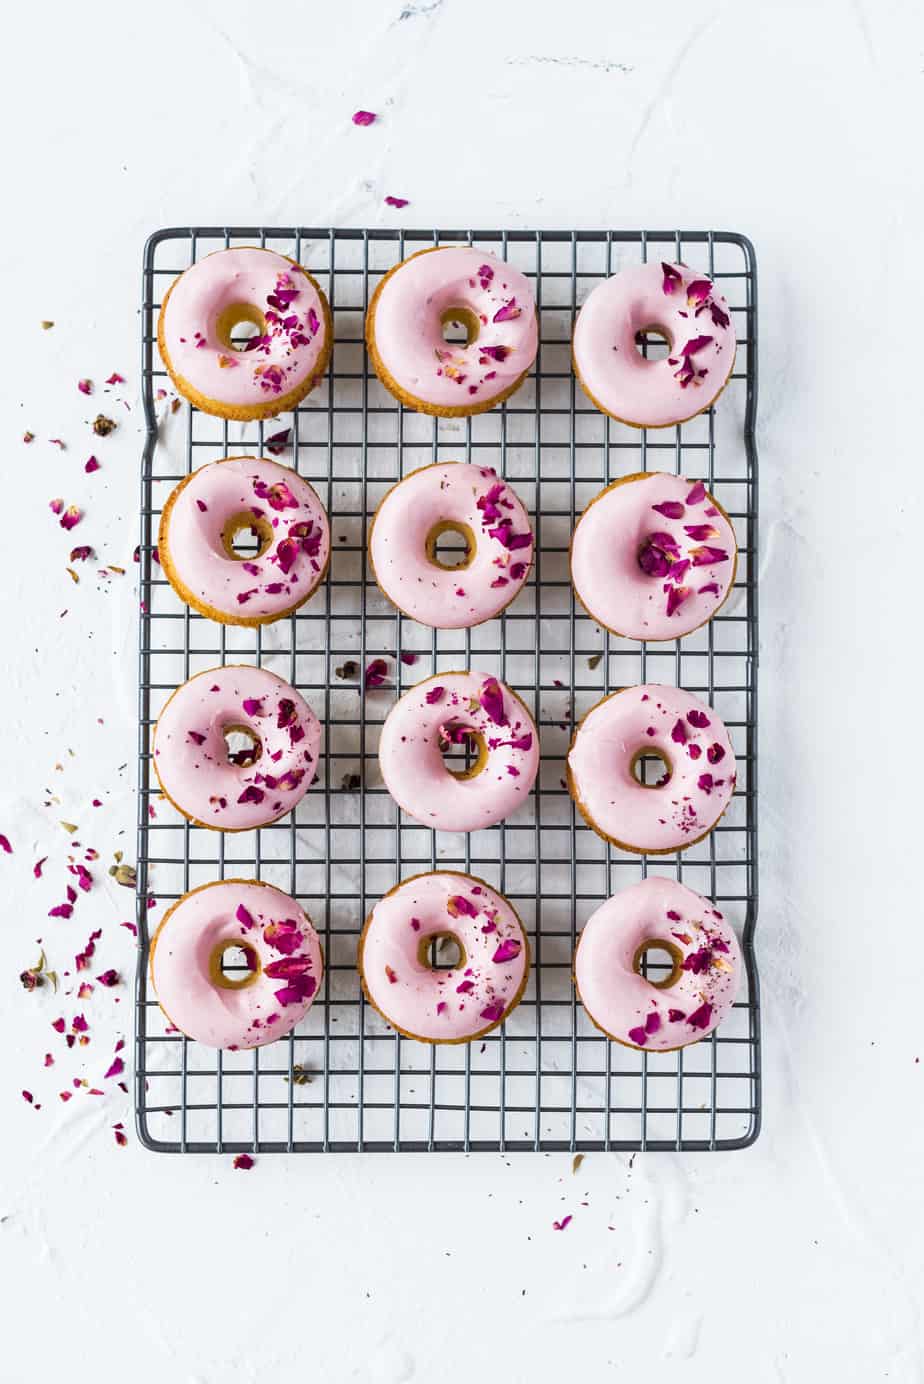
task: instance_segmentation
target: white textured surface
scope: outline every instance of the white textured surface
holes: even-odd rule
[[[920,141],[924,26],[911,0],[630,5],[414,0],[293,7],[165,1],[153,9],[103,3],[18,6],[7,22],[3,395],[7,525],[0,557],[0,602],[9,651],[0,693],[6,737],[0,820],[16,854],[0,857],[4,939],[0,1274],[6,1324],[0,1378],[194,1383],[319,1378],[330,1381],[603,1380],[916,1382],[924,1377],[919,1315],[922,1272],[920,1004],[911,949],[920,921],[917,699],[908,641],[919,629],[921,471],[915,413],[922,385],[913,328],[922,308]],[[159,224],[236,220],[360,224],[398,216],[381,205],[386,192],[409,197],[406,224],[727,226],[753,236],[762,275],[762,909],[758,936],[765,1008],[765,1132],[753,1151],[723,1156],[588,1157],[576,1178],[563,1157],[263,1158],[245,1175],[224,1159],[162,1159],[113,1144],[112,1122],[130,1119],[124,1096],[56,1098],[75,1071],[97,1081],[111,1053],[120,1007],[96,994],[93,1044],[47,1073],[40,1066],[59,1007],[47,993],[24,995],[15,979],[42,933],[60,966],[101,925],[100,964],[132,969],[126,893],[106,883],[64,924],[44,919],[62,893],[63,816],[104,854],[133,844],[132,577],[72,586],[63,569],[69,543],[45,508],[53,494],[87,505],[74,537],[131,572],[138,452],[137,306],[142,238]],[[132,408],[115,436],[91,448],[86,422],[105,402],[79,396],[75,380],[124,373]],[[359,106],[383,113],[372,129],[353,129],[348,117]],[[93,449],[104,469],[86,478],[81,463]],[[48,853],[46,880],[32,880],[32,861]],[[36,1113],[19,1097],[24,1085],[43,1103]]]

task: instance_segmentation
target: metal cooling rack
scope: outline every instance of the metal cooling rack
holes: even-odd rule
[[[732,1149],[752,1143],[761,1121],[758,989],[752,943],[757,911],[756,799],[757,631],[756,283],[754,249],[741,235],[713,232],[415,231],[231,227],[159,230],[145,248],[142,310],[144,403],[147,427],[141,477],[138,906],[140,951],[136,998],[135,1087],[139,1135],[149,1149],[168,1152]],[[336,342],[328,377],[292,415],[264,424],[227,424],[184,405],[175,415],[156,392],[171,387],[156,353],[156,317],[164,291],[178,273],[211,250],[237,244],[267,245],[303,263],[322,284],[333,306]],[[189,470],[229,453],[265,454],[264,440],[291,423],[292,447],[279,458],[309,478],[329,508],[333,550],[329,580],[296,615],[258,630],[219,626],[181,606],[153,559],[158,519],[165,497]],[[468,420],[438,420],[406,411],[378,384],[362,345],[364,308],[379,276],[422,244],[472,243],[516,264],[532,278],[541,316],[541,344],[535,371],[506,405]],[[358,934],[368,908],[402,876],[446,866],[480,875],[512,899],[530,934],[534,964],[525,998],[502,1029],[473,1045],[432,1047],[396,1036],[363,1000],[354,961]],[[261,1050],[217,1054],[171,1032],[147,984],[148,939],[165,907],[194,885],[225,876],[259,877],[297,897],[319,928],[327,964],[323,990],[296,1033]],[[739,1002],[717,1034],[678,1053],[647,1055],[609,1042],[591,1026],[572,989],[571,960],[579,928],[604,898],[648,873],[669,874],[714,899],[741,930],[748,973]],[[610,847],[579,821],[562,779],[572,725],[613,688],[648,680],[679,684],[710,701],[730,729],[738,762],[738,788],[725,818],[705,841],[677,857],[637,858]],[[680,643],[643,645],[607,636],[576,607],[569,579],[568,542],[577,516],[597,491],[620,474],[657,468],[703,479],[735,521],[740,548],[736,589],[719,616]],[[160,796],[150,770],[150,735],[159,710],[175,686],[196,672],[227,660],[266,665],[300,688],[325,727],[320,778],[291,818],[252,833],[228,836],[188,825]],[[537,559],[528,585],[503,617],[468,631],[430,631],[399,615],[379,593],[364,558],[368,523],[385,489],[422,463],[469,458],[495,466],[515,487],[533,515]],[[718,282],[731,305],[739,345],[735,372],[715,409],[678,428],[648,433],[618,425],[595,410],[573,379],[569,343],[575,312],[595,283],[629,262],[667,256],[693,264]],[[399,690],[441,669],[462,666],[497,673],[533,707],[543,743],[540,775],[530,801],[502,825],[466,836],[432,832],[401,816],[381,783],[376,752],[379,729]],[[362,668],[377,655],[388,658],[390,688],[363,692]],[[357,681],[337,676],[351,660],[361,670]]]

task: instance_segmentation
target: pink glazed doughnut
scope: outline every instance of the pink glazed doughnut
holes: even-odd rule
[[[380,766],[387,789],[403,811],[426,826],[443,831],[466,832],[486,828],[510,816],[529,796],[539,765],[539,742],[534,721],[516,693],[495,678],[479,672],[442,672],[418,684],[403,695],[389,713],[382,728],[379,747]],[[477,760],[466,770],[449,770],[440,748],[469,738],[478,750]]]
[[[285,1035],[298,1024],[312,1004],[323,974],[323,959],[319,939],[308,917],[294,900],[273,887],[255,880],[232,879],[205,884],[185,894],[166,912],[151,942],[150,976],[159,1003],[170,1023],[186,1036],[211,1047],[234,1051],[260,1046]],[[222,970],[222,956],[230,949],[242,950],[247,968],[241,980]]]
[[[246,831],[262,826],[293,810],[309,788],[317,770],[320,733],[318,718],[296,690],[268,670],[244,665],[229,665],[199,673],[171,694],[154,728],[152,761],[162,791],[181,814],[197,825],[224,831]],[[230,759],[225,734],[233,731],[242,732],[254,742],[252,750],[239,751]]]
[[[652,684],[628,687],[601,700],[585,715],[574,735],[567,759],[568,787],[583,818],[599,835],[622,849],[642,854],[664,854],[686,849],[709,834],[729,805],[736,782],[736,760],[727,731],[714,711],[690,693],[676,687]],[[665,772],[656,784],[644,784],[635,777],[636,768],[645,756],[661,760]]]
[[[726,301],[710,280],[681,264],[653,263],[630,266],[595,286],[580,310],[573,335],[573,365],[581,385],[597,408],[617,420],[636,427],[664,427],[681,423],[710,407],[723,389],[735,364],[736,340]],[[669,344],[669,356],[661,360],[645,360],[636,347],[636,334],[648,331],[664,336]]]
[[[331,553],[328,515],[312,486],[292,469],[264,459],[235,456],[207,464],[182,481],[167,498],[159,525],[158,554],[163,571],[181,599],[207,617],[223,624],[254,626],[271,622],[293,612],[313,594],[326,573]],[[243,530],[250,530],[259,546],[255,555],[242,558],[233,547],[234,537]]]
[[[306,270],[287,257],[256,246],[214,251],[182,273],[167,290],[158,319],[158,348],[176,390],[202,411],[220,417],[244,421],[267,418],[294,408],[314,387],[326,369],[331,350],[332,324],[329,304],[318,284]],[[232,342],[232,332],[242,321],[254,325],[258,332],[239,350]]]
[[[368,540],[370,563],[380,588],[400,611],[423,624],[443,629],[472,627],[498,615],[517,595],[528,577],[533,554],[533,536],[526,510],[515,492],[490,469],[468,463],[448,462],[422,467],[388,490],[376,511]],[[436,555],[436,543],[445,532],[453,532],[464,538],[466,550],[462,563],[445,567]]]
[[[593,1024],[610,1038],[625,1045],[649,1051],[669,1052],[700,1040],[715,1029],[734,1004],[743,962],[736,933],[713,903],[678,882],[652,876],[612,896],[593,913],[583,928],[575,955],[574,970],[577,992]],[[646,979],[639,970],[647,950],[669,954],[673,966],[663,980]]]
[[[473,247],[434,247],[415,253],[388,272],[375,288],[366,319],[366,343],[374,370],[387,389],[407,407],[435,416],[463,416],[488,411],[518,389],[535,359],[538,347],[538,323],[533,295],[526,276],[508,263]],[[466,328],[466,343],[448,344],[442,333],[447,322]]]
[[[613,482],[592,501],[578,521],[571,544],[571,571],[575,592],[588,614],[611,632],[630,639],[655,641],[683,637],[711,619],[727,598],[737,571],[737,547],[732,523],[701,482],[663,473],[636,473]]]
[[[504,1021],[522,997],[529,973],[529,944],[520,919],[507,899],[480,879],[459,872],[445,871],[418,875],[402,882],[378,901],[366,919],[359,946],[358,963],[363,989],[371,1005],[403,1036],[433,1043],[464,1043],[484,1036]],[[459,946],[460,960],[453,968],[437,969],[428,962],[433,939],[451,939]]]

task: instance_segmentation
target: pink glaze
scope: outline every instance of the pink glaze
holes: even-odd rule
[[[163,790],[184,816],[220,830],[248,830],[264,825],[293,810],[309,787],[317,771],[321,728],[315,714],[296,690],[268,670],[242,665],[230,665],[199,673],[176,690],[163,709],[155,727],[153,742],[154,767]],[[258,738],[261,749],[255,762],[247,767],[230,761],[223,732],[230,727],[244,728]]]
[[[514,597],[526,581],[532,561],[533,537],[527,512],[517,495],[492,469],[465,463],[450,462],[421,468],[388,491],[378,509],[369,538],[370,557],[379,586],[395,605],[422,624],[444,629],[469,627],[496,616]],[[443,523],[464,526],[474,538],[474,552],[469,554],[467,567],[442,568],[428,557],[427,540],[436,525]]]
[[[515,910],[503,896],[478,879],[457,872],[437,872],[411,877],[377,902],[369,917],[360,944],[359,965],[369,999],[391,1024],[404,1033],[428,1042],[460,1042],[483,1034],[503,1020],[520,997],[529,965],[529,944]],[[428,938],[448,934],[462,946],[462,963],[454,969],[433,970],[421,956]]]
[[[161,544],[178,579],[201,604],[235,619],[273,619],[300,603],[316,588],[327,566],[331,547],[327,514],[313,487],[292,469],[264,459],[245,457],[212,462],[202,467],[174,493],[176,498],[162,525]],[[270,544],[260,556],[243,559],[230,557],[221,537],[226,523],[245,512],[272,529]]]
[[[510,689],[493,677],[477,672],[443,672],[414,686],[394,705],[383,726],[379,746],[380,765],[386,786],[398,805],[413,818],[436,830],[466,832],[488,827],[510,816],[529,796],[539,765],[539,742],[534,721]],[[462,742],[467,729],[479,735],[485,766],[471,778],[458,779],[447,768],[439,745]]]
[[[598,702],[580,723],[567,758],[572,791],[600,834],[629,850],[656,853],[685,849],[712,829],[731,800],[736,780],[735,758],[726,729],[714,711],[690,693],[675,687],[652,684],[629,687]],[[671,767],[669,780],[651,787],[637,783],[631,768],[634,755],[644,751],[660,753]]]
[[[526,276],[504,261],[473,247],[442,247],[437,251],[417,254],[404,261],[384,283],[376,301],[374,317],[374,345],[382,365],[402,391],[438,408],[483,406],[509,390],[533,364],[538,346],[538,329],[533,294]],[[471,345],[446,343],[443,334],[443,314],[454,308],[467,308],[478,320],[481,329]]]
[[[232,1050],[257,1047],[285,1035],[298,1024],[313,1002],[323,975],[323,960],[318,937],[308,917],[293,899],[272,887],[254,881],[230,880],[215,882],[185,894],[165,916],[152,942],[151,977],[156,996],[170,1022],[187,1036],[211,1047]],[[251,978],[243,985],[220,984],[220,953],[227,947],[243,947]]]
[[[326,344],[327,328],[321,296],[303,269],[277,253],[250,246],[213,252],[186,270],[174,284],[164,307],[163,337],[173,372],[200,394],[225,406],[246,407],[261,406],[300,387],[314,374]],[[218,323],[222,312],[241,303],[258,310],[266,321],[266,333],[252,337],[242,352],[231,347],[220,337]]]
[[[573,336],[574,362],[581,381],[597,406],[619,420],[642,427],[661,427],[679,423],[708,408],[723,388],[735,362],[736,340],[726,300],[705,276],[682,265],[654,262],[626,268],[594,287],[579,313]],[[637,351],[635,333],[653,328],[663,333],[670,343],[670,356],[660,360],[646,360]]]
[[[590,916],[581,934],[575,957],[575,979],[582,1002],[594,1024],[619,1042],[649,1051],[673,1050],[704,1038],[724,1019],[734,1003],[743,962],[736,933],[713,903],[678,882],[652,876],[612,896]],[[665,947],[675,964],[673,972],[651,971],[652,979],[672,983],[656,985],[635,971],[639,950],[650,944],[661,947],[648,960],[661,963]]]
[[[592,617],[610,630],[630,639],[663,640],[681,637],[710,619],[725,599],[736,574],[736,550],[734,529],[701,483],[662,473],[650,473],[610,485],[586,508],[574,532],[571,554],[572,578],[577,595]]]

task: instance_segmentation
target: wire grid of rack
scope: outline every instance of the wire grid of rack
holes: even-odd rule
[[[753,248],[743,236],[720,232],[388,230],[226,227],[159,230],[146,244],[143,280],[143,383],[147,433],[141,476],[138,905],[140,949],[136,997],[135,1088],[139,1135],[146,1147],[163,1152],[485,1150],[702,1150],[746,1147],[758,1134],[761,1108],[758,985],[752,945],[757,912],[756,797],[757,642],[756,269]],[[156,345],[156,316],[165,290],[179,272],[213,249],[242,244],[267,245],[303,263],[321,283],[334,309],[335,346],[327,378],[293,414],[265,424],[227,424],[184,405],[172,413]],[[297,614],[257,630],[216,625],[182,606],[159,571],[155,550],[158,517],[167,494],[190,470],[227,454],[266,454],[265,440],[291,425],[291,446],[281,458],[310,480],[329,508],[333,552],[328,582]],[[381,386],[365,358],[363,313],[379,276],[414,250],[435,243],[471,243],[517,264],[532,280],[541,321],[536,368],[508,404],[468,420],[439,420],[403,410]],[[397,1036],[364,1001],[354,961],[359,932],[370,906],[402,877],[443,866],[478,874],[511,898],[529,932],[534,964],[525,997],[500,1030],[469,1046],[431,1046]],[[148,986],[148,934],[167,905],[198,883],[233,876],[265,879],[297,898],[319,928],[327,964],[322,992],[295,1033],[262,1049],[236,1053],[208,1050],[171,1030]],[[710,701],[729,728],[738,761],[738,789],[722,822],[705,841],[676,856],[644,859],[611,848],[580,822],[564,785],[564,761],[574,723],[613,688],[644,681],[676,683]],[[747,969],[735,1009],[713,1036],[680,1052],[648,1055],[611,1043],[592,1027],[574,993],[570,967],[578,930],[603,898],[651,872],[675,877],[714,899],[740,929]],[[718,617],[680,643],[644,645],[605,635],[576,605],[568,574],[568,544],[575,520],[592,496],[615,477],[650,468],[702,478],[734,520],[740,547],[736,589]],[[321,719],[325,738],[318,780],[291,817],[252,833],[227,835],[188,825],[160,796],[150,768],[150,737],[159,709],[179,682],[225,660],[266,665],[299,688]],[[493,465],[530,508],[536,540],[534,568],[526,588],[502,617],[467,631],[430,631],[397,613],[378,591],[364,556],[369,521],[385,489],[421,464],[453,458]],[[678,428],[634,431],[600,415],[576,384],[569,358],[574,315],[594,284],[626,264],[654,257],[687,261],[716,280],[732,309],[739,346],[734,373],[716,407]],[[500,826],[467,835],[436,834],[401,815],[380,781],[376,749],[380,726],[398,691],[438,670],[462,665],[498,674],[532,706],[540,731],[543,762],[531,800]],[[390,686],[364,691],[362,669],[375,657],[387,658]]]

